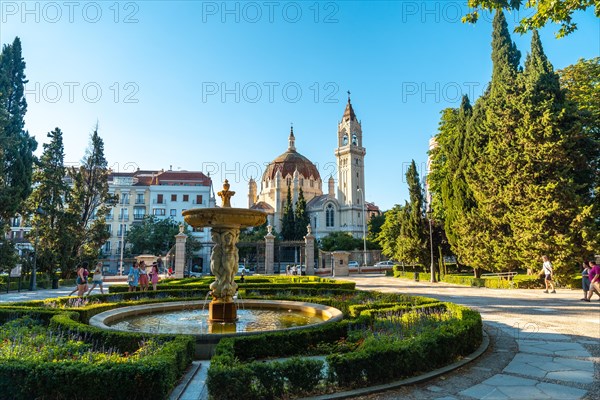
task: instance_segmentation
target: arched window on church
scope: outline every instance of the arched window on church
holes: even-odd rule
[[[352,136],[352,143],[353,145],[357,145],[357,137],[354,133]]]
[[[348,136],[346,135],[344,135],[342,141],[342,145],[347,145],[348,143]]]
[[[326,227],[333,227],[334,225],[334,209],[332,205],[333,204],[328,204],[328,206],[326,208]]]
[[[292,179],[288,177],[287,179],[286,177],[286,180],[287,186],[291,186],[291,183]]]

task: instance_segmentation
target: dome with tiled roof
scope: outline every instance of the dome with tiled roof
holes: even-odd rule
[[[317,168],[310,160],[296,151],[295,144],[295,139],[292,126],[289,138],[289,146],[287,151],[276,158],[268,165],[263,175],[262,180],[274,180],[278,170],[284,180],[288,175],[293,176],[296,170],[298,171],[299,175],[306,179],[310,179],[311,178],[316,181],[320,181],[321,179]]]

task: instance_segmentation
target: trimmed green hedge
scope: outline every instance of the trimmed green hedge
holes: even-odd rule
[[[467,308],[423,297],[369,293],[365,304],[349,304],[345,307],[354,318],[316,328],[228,338],[221,340],[217,347],[208,372],[207,386],[212,400],[234,400],[244,393],[244,399],[266,399],[287,398],[325,392],[334,388],[348,388],[387,382],[434,369],[471,353],[479,346],[482,340],[482,322],[479,314]],[[396,313],[400,315],[417,310],[450,310],[453,317],[436,328],[429,328],[418,336],[396,341],[376,341],[377,346],[364,349],[354,347],[346,341],[349,332],[358,331],[385,316]],[[281,357],[293,357],[300,355],[306,357],[289,359],[284,362],[258,360]],[[322,358],[305,358],[312,354],[325,354],[328,367],[324,369]],[[321,304],[320,299],[308,299]],[[373,297],[380,297],[381,301],[374,301]],[[345,294],[340,290],[336,295]],[[296,296],[288,300],[297,300]]]
[[[45,321],[49,320],[49,327],[53,330],[66,330],[80,333],[87,341],[101,343],[108,348],[114,347],[121,352],[135,352],[140,346],[141,341],[150,336],[161,343],[160,349],[155,353],[130,362],[120,363],[100,363],[92,364],[79,361],[35,362],[12,361],[0,363],[0,400],[17,399],[74,399],[78,398],[93,399],[127,398],[136,399],[165,399],[191,362],[194,351],[194,339],[188,336],[162,335],[144,335],[122,332],[106,331],[82,324],[74,320],[79,314],[52,310],[16,309],[0,309],[0,317],[3,321],[27,314]]]

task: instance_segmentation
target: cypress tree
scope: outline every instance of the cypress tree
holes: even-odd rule
[[[294,240],[296,232],[294,212],[290,187],[288,185],[288,189],[286,201],[283,212],[282,221],[282,228],[281,235],[284,240]]]
[[[296,203],[295,214],[295,240],[302,240],[307,233],[307,227],[310,223],[310,219],[307,212],[306,207],[306,201],[304,197],[302,188],[300,188],[299,191],[298,199]]]
[[[64,154],[63,135],[60,128],[56,128],[46,135],[51,140],[43,145],[44,151],[34,172],[33,177],[36,185],[29,199],[30,208],[35,211],[39,206],[43,212],[33,214],[33,233],[38,239],[38,268],[42,271],[53,272],[59,267],[68,263],[69,251],[73,243],[73,235],[72,226],[69,222],[70,218],[66,211],[66,205],[70,200],[70,186],[65,182],[66,170],[64,163]]]
[[[518,255],[522,264],[532,269],[539,265],[541,254],[548,254],[555,261],[555,273],[560,277],[568,274],[573,260],[582,259],[599,244],[595,237],[588,235],[596,228],[599,215],[594,211],[592,193],[595,170],[593,160],[596,149],[582,131],[576,109],[565,98],[564,91],[560,89],[559,77],[544,53],[538,33],[534,31],[532,36],[531,51],[526,60],[522,78],[525,90],[522,99],[522,121],[517,129],[518,173],[513,176],[514,187],[522,189],[512,192],[513,211],[511,215],[511,227],[518,245]]]
[[[69,178],[73,181],[72,194],[72,200],[69,204],[68,211],[73,216],[74,230],[77,238],[76,243],[71,252],[73,265],[83,258],[95,259],[101,247],[110,236],[105,227],[106,218],[111,208],[116,204],[117,198],[108,192],[108,164],[104,154],[104,144],[96,128],[90,138],[90,143],[80,166],[71,168],[68,172]]]
[[[512,206],[510,199],[511,192],[520,189],[513,186],[512,176],[517,173],[516,169],[519,153],[514,150],[515,133],[521,118],[519,103],[522,89],[518,79],[520,53],[511,39],[503,12],[498,10],[493,21],[492,55],[493,67],[492,80],[488,90],[477,102],[467,129],[467,149],[469,164],[465,175],[476,205],[467,213],[457,232],[465,240],[461,247],[465,261],[476,268],[510,270],[519,266],[509,218]]]
[[[11,45],[5,45],[0,55],[0,218],[4,223],[18,212],[22,211],[23,203],[31,192],[31,183],[34,159],[33,153],[37,147],[37,143],[34,138],[30,137],[28,132],[23,130],[25,124],[24,120],[27,108],[27,104],[24,93],[24,85],[27,81],[25,74],[25,62],[23,58],[20,39],[16,37]]]

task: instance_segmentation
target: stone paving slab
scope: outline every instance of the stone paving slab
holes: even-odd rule
[[[584,384],[588,384],[594,382],[594,365],[592,361],[574,359],[568,358],[544,356],[522,353],[518,353],[503,371],[504,372],[517,374],[537,378],[542,378],[558,380],[569,382],[575,382]]]
[[[518,377],[502,374],[498,374],[488,379],[481,383],[461,392],[459,394],[478,399],[494,400],[555,399],[574,400],[584,398],[586,391],[579,389],[561,385],[540,382],[535,380]]]
[[[530,340],[517,340],[519,350],[526,353],[535,354],[569,357],[590,357],[589,353],[581,344],[574,342],[558,342],[552,341]]]

